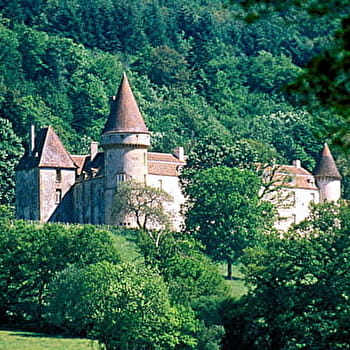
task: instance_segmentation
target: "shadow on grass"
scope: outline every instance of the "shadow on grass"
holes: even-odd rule
[[[22,337],[33,338],[45,338],[64,339],[81,339],[77,337],[72,337],[65,335],[50,334],[44,333],[39,333],[22,331],[14,330],[9,330],[8,332],[8,336],[14,336],[18,337],[18,336]]]

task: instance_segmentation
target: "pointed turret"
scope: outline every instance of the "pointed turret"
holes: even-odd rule
[[[113,96],[111,100],[111,107],[110,114],[106,123],[105,127],[103,131],[105,133],[113,132],[114,133],[149,133],[148,129],[145,124],[129,84],[126,74],[124,73],[116,96]]]
[[[104,183],[105,189],[104,193],[105,199],[105,224],[114,224],[116,219],[113,214],[113,208],[115,201],[115,193],[120,181],[131,180],[146,183],[148,171],[147,164],[147,151],[150,146],[150,133],[147,128],[138,107],[127,78],[124,73],[117,95],[112,98],[110,113],[103,132],[101,145],[104,149]],[[121,223],[125,219],[118,219]]]
[[[327,144],[325,143],[318,163],[315,172],[315,176],[317,184],[320,190],[320,202],[332,201],[336,201],[340,199],[341,191],[341,176],[338,170],[335,162],[329,148]]]
[[[328,146],[327,143],[325,143],[318,163],[315,172],[315,177],[327,177],[337,179],[341,180],[340,179],[342,178],[338,170],[335,162]]]

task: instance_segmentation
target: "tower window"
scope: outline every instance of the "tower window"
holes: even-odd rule
[[[62,180],[62,174],[61,169],[56,169],[56,182],[60,183]]]
[[[55,196],[55,203],[57,204],[61,203],[62,197],[62,193],[61,189],[56,189]]]
[[[310,202],[313,203],[315,203],[315,193],[311,193],[311,198]]]

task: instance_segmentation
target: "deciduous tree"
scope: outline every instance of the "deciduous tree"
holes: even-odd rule
[[[191,232],[205,245],[207,253],[214,259],[218,261],[224,261],[228,263],[228,278],[231,278],[231,264],[239,258],[246,247],[254,244],[259,241],[259,236],[271,223],[271,208],[268,203],[260,201],[258,194],[261,184],[259,177],[251,171],[225,167],[215,167],[196,173],[189,181],[185,189],[188,198],[188,210],[186,214],[186,228]]]
[[[248,249],[247,254],[244,259],[245,265],[244,273],[250,286],[249,294],[240,302],[243,312],[242,344],[236,349],[246,349],[249,344],[249,349],[283,349],[350,349],[348,320],[349,314],[349,251],[350,247],[349,230],[349,207],[340,207],[329,203],[324,205],[315,207],[311,216],[308,220],[293,228],[283,239],[271,236],[264,247]],[[231,331],[236,327],[238,313],[232,318]]]
[[[196,325],[193,315],[184,309],[182,310],[171,307],[166,285],[158,274],[149,267],[128,264],[116,265],[105,262],[104,262],[82,268],[79,273],[74,269],[70,268],[57,275],[56,279],[51,284],[51,298],[49,302],[49,318],[59,326],[64,326],[70,330],[77,325],[87,328],[89,336],[99,340],[108,350],[121,349],[133,349],[137,350],[148,349],[173,349],[178,346],[182,349],[194,349],[196,344],[194,336]]]
[[[115,195],[114,212],[116,223],[124,222],[125,218],[136,222],[138,228],[146,232],[153,242],[155,246],[159,246],[163,235],[170,227],[170,213],[166,211],[166,203],[171,200],[171,196],[163,190],[152,187],[133,181],[126,181],[121,183],[118,187]]]

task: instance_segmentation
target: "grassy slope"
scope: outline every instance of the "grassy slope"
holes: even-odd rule
[[[239,298],[246,294],[248,290],[244,283],[243,278],[243,276],[239,269],[239,266],[233,265],[232,270],[233,268],[232,274],[233,279],[229,281],[227,279],[226,283],[228,287],[230,297]],[[219,273],[224,277],[226,277],[227,273],[227,266],[226,264],[223,264],[219,265]]]
[[[65,338],[57,336],[53,336],[42,334],[29,332],[17,331],[0,331],[0,350],[48,350],[52,349],[57,350],[98,350],[99,348],[97,343],[90,340],[85,339],[73,338]]]

